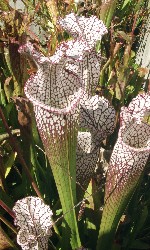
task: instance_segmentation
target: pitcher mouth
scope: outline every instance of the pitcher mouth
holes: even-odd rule
[[[60,115],[63,114],[68,114],[74,109],[75,109],[80,102],[81,99],[85,93],[84,89],[80,87],[78,91],[75,93],[78,93],[77,97],[72,101],[70,102],[72,103],[64,108],[56,108],[49,105],[45,104],[42,102],[38,100],[29,93],[29,90],[27,90],[28,86],[28,82],[27,83],[24,88],[24,90],[25,94],[30,101],[36,106],[40,107],[52,113]],[[31,81],[31,77],[30,79],[28,81]]]
[[[128,129],[124,126],[120,128],[118,140],[120,140],[120,142],[123,146],[124,147],[128,147],[128,149],[135,152],[136,153],[140,152],[142,151],[143,153],[148,152],[150,152],[150,142],[147,142],[149,141],[145,139],[145,146],[139,147],[131,146],[129,142],[129,145],[126,141],[125,143],[125,139],[124,130],[126,129]],[[150,126],[147,124],[143,122],[142,121],[143,126],[144,126],[149,128]],[[146,145],[146,141],[147,143],[149,145]]]

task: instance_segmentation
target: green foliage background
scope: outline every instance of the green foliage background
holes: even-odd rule
[[[136,64],[136,56],[137,50],[140,45],[140,36],[144,28],[144,25],[149,15],[148,1],[141,0],[135,1],[130,0],[118,1],[84,1],[77,5],[71,0],[62,1],[26,0],[21,1],[23,8],[21,11],[18,7],[17,2],[10,5],[9,0],[1,0],[0,7],[0,106],[14,139],[12,139],[1,118],[0,121],[0,199],[11,209],[17,200],[27,196],[36,195],[37,189],[47,205],[48,203],[54,212],[54,221],[61,217],[62,211],[58,195],[53,176],[38,133],[31,105],[25,97],[23,87],[25,82],[32,73],[36,72],[36,66],[33,61],[26,58],[18,53],[19,46],[30,40],[38,50],[47,56],[53,55],[57,46],[61,41],[70,38],[66,32],[62,32],[57,24],[57,17],[62,16],[73,11],[81,15],[89,16],[94,14],[103,20],[107,27],[109,32],[103,39],[101,44],[97,44],[97,49],[100,49],[103,57],[99,82],[96,91],[105,96],[112,103],[116,110],[116,128],[113,134],[105,141],[103,146],[106,151],[112,150],[117,138],[119,125],[119,115],[121,107],[128,104],[139,92],[149,88],[149,82],[144,78],[148,71],[148,69]],[[113,250],[150,249],[150,198],[149,194],[150,184],[150,164],[148,162],[140,183],[131,200],[128,207],[122,216],[112,247]],[[88,186],[88,196],[84,211],[78,223],[80,237],[83,246],[90,250],[96,249],[96,245],[100,222],[101,214],[100,207],[103,207],[103,203],[105,179],[99,173]],[[13,219],[1,206],[0,211],[1,226],[0,237],[0,249],[20,249],[16,242],[16,229],[13,225]],[[63,249],[67,250],[64,245],[63,230],[65,227],[64,215],[55,225],[55,229],[49,243],[49,249]],[[74,208],[77,214],[78,214],[81,203],[80,199]],[[33,188],[32,181],[38,186]],[[28,175],[26,168],[28,168]]]

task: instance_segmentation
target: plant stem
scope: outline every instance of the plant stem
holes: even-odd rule
[[[4,224],[8,226],[16,235],[17,233],[17,231],[15,227],[7,220],[1,215],[0,216],[0,220],[4,222]]]
[[[4,208],[3,209],[7,212],[8,212],[11,217],[15,218],[15,215],[13,211],[0,199],[0,206]]]

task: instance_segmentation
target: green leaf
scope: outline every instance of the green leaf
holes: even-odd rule
[[[8,160],[7,160],[5,164],[4,162],[5,172],[5,179],[7,177],[13,165],[17,154],[13,152],[11,152],[11,154],[9,156]]]
[[[4,90],[3,90],[1,82],[0,83],[0,105],[4,105],[5,107],[6,103],[6,98]]]
[[[135,13],[139,11],[140,11],[141,8],[143,3],[144,3],[144,0],[140,0],[138,1],[137,2],[137,3],[135,7]]]
[[[1,89],[0,92],[0,104],[4,105],[5,106],[6,105],[6,101],[5,94],[3,89]]]
[[[10,5],[9,7],[8,1],[4,0],[1,0],[0,3],[0,8],[4,11],[9,11],[10,9]]]
[[[115,12],[118,0],[110,0],[105,2],[104,0],[103,2],[100,7],[101,7],[100,16],[100,18],[104,23],[107,27],[109,27],[112,19]]]
[[[132,1],[130,0],[125,0],[122,7],[123,10],[126,6],[126,5],[130,4],[128,3]]]
[[[7,100],[10,101],[10,99],[12,95],[13,91],[12,93],[12,81],[11,83],[12,77],[7,77],[4,84],[4,89]]]
[[[131,58],[134,58],[136,54],[135,51],[131,50]]]

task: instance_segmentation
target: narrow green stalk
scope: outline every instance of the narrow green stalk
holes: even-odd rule
[[[56,143],[55,142],[55,147],[50,150],[54,154],[52,155],[47,154],[50,161],[52,170],[58,191],[63,211],[65,222],[65,226],[66,224],[65,230],[63,230],[63,234],[65,234],[61,237],[66,239],[65,242],[62,242],[62,249],[67,250],[65,249],[70,249],[70,241],[71,243],[72,249],[80,248],[81,244],[78,231],[77,222],[75,212],[72,208],[75,204],[76,200],[76,184],[75,180],[76,172],[76,168],[75,164],[76,160],[76,152],[75,148],[76,140],[76,131],[71,133],[71,135],[67,132],[65,136],[65,139],[62,141],[58,139]],[[54,148],[56,150],[57,147],[57,152],[54,152]],[[69,237],[70,233],[71,231],[71,236]]]

